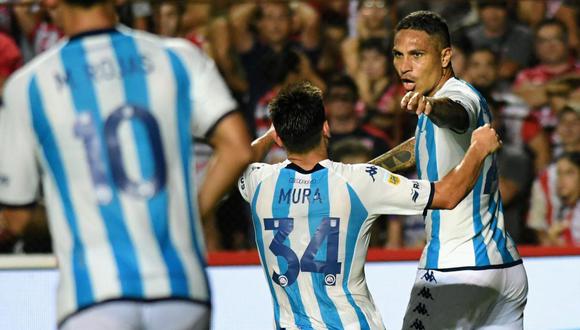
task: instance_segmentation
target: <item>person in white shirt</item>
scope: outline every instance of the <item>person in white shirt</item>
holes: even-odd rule
[[[498,179],[496,157],[492,156],[486,160],[481,171],[476,176],[477,182],[472,192],[453,210],[429,210],[425,217],[427,240],[420,262],[404,321],[404,328],[431,329],[496,326],[502,328],[522,328],[527,292],[527,277],[520,257],[513,241],[505,229],[501,197],[498,188]],[[420,11],[408,15],[397,24],[393,49],[394,65],[407,93],[401,101],[401,108],[419,115],[416,133],[415,154],[419,179],[434,181],[440,180],[460,162],[468,148],[474,130],[491,122],[491,113],[484,98],[469,84],[454,77],[451,59],[450,37],[445,21],[434,12]]]

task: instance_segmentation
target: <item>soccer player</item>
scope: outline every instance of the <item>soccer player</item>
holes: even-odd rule
[[[205,250],[199,219],[208,213],[235,182],[251,159],[250,141],[241,115],[232,111],[236,106],[213,62],[198,49],[181,40],[163,39],[117,25],[113,0],[46,0],[46,5],[57,10],[64,31],[68,37],[56,47],[39,56],[13,76],[6,86],[4,111],[0,125],[0,203],[22,207],[34,201],[41,177],[48,207],[50,226],[60,271],[58,294],[58,322],[61,329],[209,329],[210,299],[205,264]],[[190,155],[192,136],[208,138],[215,148],[215,154],[207,173],[208,180],[201,185],[198,199],[192,177]],[[10,217],[10,209],[4,215]]]
[[[494,156],[487,158],[481,171],[476,174],[477,182],[472,192],[453,210],[429,210],[425,217],[427,242],[423,252],[404,321],[404,329],[479,328],[489,326],[501,328],[522,328],[527,292],[527,277],[518,252],[513,241],[505,230],[501,198],[498,189],[497,163]],[[467,151],[474,131],[478,127],[489,124],[492,118],[485,99],[471,86],[455,77],[450,63],[451,53],[449,33],[445,21],[439,16],[431,12],[420,11],[411,14],[401,20],[396,28],[393,51],[394,65],[407,92],[401,102],[401,107],[419,115],[416,133],[415,153],[419,178],[437,182],[458,165]]]
[[[237,183],[242,196],[250,203],[257,246],[273,300],[276,329],[385,329],[367,287],[364,272],[364,266],[372,223],[382,214],[421,214],[428,208],[453,208],[474,185],[483,160],[501,145],[495,131],[487,126],[474,132],[471,146],[462,163],[439,182],[411,180],[370,164],[349,165],[328,161],[327,150],[329,131],[320,90],[306,82],[286,87],[269,106],[274,129],[253,143],[255,155],[263,155],[273,141],[286,149],[289,158],[283,162],[272,165],[254,162]]]

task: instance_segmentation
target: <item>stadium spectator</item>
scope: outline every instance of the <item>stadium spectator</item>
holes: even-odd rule
[[[539,61],[538,65],[531,68],[524,69],[518,74],[513,86],[515,93],[522,97],[532,108],[539,108],[548,104],[548,96],[546,88],[548,82],[556,78],[572,74],[580,75],[580,64],[570,53],[568,42],[568,31],[566,26],[561,22],[555,19],[549,19],[540,22],[536,31],[535,40],[535,52]],[[550,108],[543,110],[548,112]]]
[[[345,69],[347,74],[354,78],[359,70],[360,59],[359,51],[359,47],[362,40],[373,38],[379,38],[384,40],[388,44],[392,38],[392,27],[394,19],[391,2],[386,0],[362,0],[358,2],[356,20],[356,34],[346,39],[341,46],[343,60],[345,64]]]
[[[509,86],[498,80],[498,65],[497,56],[488,48],[481,48],[473,51],[470,55],[468,61],[468,69],[465,77],[486,99],[494,117],[498,119],[496,128],[502,137],[505,144],[528,152],[533,159],[535,172],[538,173],[551,163],[550,141],[547,134],[543,130],[536,117],[531,114],[528,106],[510,92]]]
[[[0,93],[3,93],[4,88],[4,84],[11,74],[19,68],[23,63],[23,59],[20,51],[18,47],[11,37],[5,34],[0,32]],[[2,103],[0,97],[0,104]]]
[[[248,3],[231,5],[229,12],[233,45],[239,57],[248,82],[248,118],[253,125],[254,111],[259,100],[273,88],[273,83],[268,80],[267,73],[273,68],[265,66],[263,61],[265,57],[270,57],[274,54],[279,54],[289,48],[295,52],[305,56],[311,63],[317,63],[320,52],[319,45],[319,32],[317,28],[319,19],[315,11],[307,10],[291,9],[289,2],[266,2],[258,4]],[[292,35],[294,22],[302,22],[302,29],[296,40],[291,39]],[[321,81],[310,69],[309,74],[314,75],[308,79],[320,85]],[[304,18],[295,18],[300,13],[310,15]],[[299,6],[308,6],[308,4],[301,2]]]
[[[256,157],[275,141],[288,151],[288,159],[281,163],[272,165],[257,163],[250,165],[239,181],[238,187],[245,200],[251,204],[256,240],[262,264],[272,296],[276,328],[384,329],[381,317],[377,311],[367,287],[364,274],[364,264],[368,246],[370,227],[380,214],[422,214],[427,208],[453,208],[472,188],[485,157],[500,146],[497,136],[488,126],[474,132],[471,145],[462,164],[438,182],[411,180],[367,164],[348,165],[327,160],[327,148],[330,131],[325,116],[321,90],[310,84],[296,84],[282,91],[270,105],[273,128],[253,143]]]
[[[334,76],[328,83],[327,90],[325,97],[325,105],[330,129],[331,137],[329,141],[329,146],[331,149],[334,144],[344,139],[353,138],[359,139],[365,146],[371,150],[371,157],[375,157],[387,151],[389,146],[386,143],[380,136],[374,135],[365,130],[361,125],[361,121],[355,111],[356,100],[358,99],[358,91],[355,83],[349,76],[345,75]],[[335,156],[331,153],[331,160]]]
[[[558,119],[558,123],[556,130],[557,143],[554,149],[554,159],[558,158],[564,153],[573,153],[580,152],[580,105],[567,105],[559,114]]]
[[[114,0],[115,2],[117,15],[120,23],[133,28],[146,31],[150,29],[151,26],[152,10],[150,2],[142,0],[130,1],[132,0]]]
[[[552,164],[543,171],[539,173],[533,184],[530,200],[530,207],[527,219],[527,226],[536,232],[536,241],[547,243],[545,236],[542,232],[546,233],[549,227],[559,219],[562,206],[561,201],[557,193],[557,185],[558,177],[556,164]],[[580,152],[580,132],[578,128],[580,121],[580,112],[571,106],[567,106],[559,115],[558,125],[556,129],[556,140],[560,142],[555,149],[556,160],[563,154],[574,154]]]
[[[535,184],[531,202],[532,204],[528,221],[528,226],[536,231],[540,244],[548,246],[580,245],[580,153],[564,153],[557,161],[554,167],[550,168],[552,173],[541,177]]]
[[[0,204],[18,207],[3,210],[4,218],[11,218],[34,200],[42,177],[59,269],[58,320],[60,329],[113,329],[128,328],[147,329],[209,329],[211,303],[200,220],[212,211],[247,165],[252,155],[249,138],[241,115],[235,111],[236,104],[212,61],[199,50],[185,41],[164,39],[118,25],[113,2],[108,0],[45,0],[45,5],[61,13],[63,30],[68,37],[57,49],[44,53],[15,74],[4,90],[5,103],[0,124]],[[216,148],[204,182],[197,191],[190,168],[192,136],[206,137]]]
[[[491,156],[477,176],[478,184],[470,195],[452,210],[427,210],[425,219],[427,239],[403,323],[405,329],[419,326],[438,329],[461,327],[475,328],[499,325],[522,328],[527,292],[527,279],[521,259],[514,243],[505,230],[501,196],[498,189],[497,161]],[[451,46],[449,32],[445,21],[438,15],[432,12],[420,11],[409,15],[400,21],[396,28],[393,51],[395,67],[407,92],[401,103],[402,107],[419,116],[416,134],[416,156],[419,179],[438,180],[460,163],[473,130],[491,121],[491,115],[484,99],[473,87],[455,77],[451,63]],[[429,289],[431,294],[438,297],[436,303],[425,306],[425,298],[419,293]],[[470,294],[457,295],[460,291],[469,290]],[[486,300],[492,292],[495,298]]]
[[[56,44],[63,35],[57,24],[56,20],[58,19],[57,14],[54,10],[50,10],[43,7],[31,5],[35,2],[32,0],[23,0],[22,6],[15,6],[13,11],[20,28],[32,48],[32,54],[27,58],[31,58],[43,52]]]
[[[512,22],[508,15],[507,0],[477,0],[481,23],[467,29],[466,34],[470,40],[473,48],[478,48],[487,47],[492,49],[495,53],[499,54],[499,78],[502,80],[512,80],[520,69],[527,67],[532,63],[533,55],[532,49],[533,45],[533,38],[530,29],[525,26]]]

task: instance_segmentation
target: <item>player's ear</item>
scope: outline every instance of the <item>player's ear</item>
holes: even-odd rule
[[[441,63],[443,68],[447,68],[450,65],[451,61],[452,51],[451,47],[445,47],[447,48],[443,48],[441,52]]]
[[[331,135],[329,126],[328,121],[324,121],[322,129],[323,129],[323,136],[324,136],[330,139]]]

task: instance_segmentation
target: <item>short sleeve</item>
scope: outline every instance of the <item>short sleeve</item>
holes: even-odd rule
[[[422,214],[429,208],[433,198],[434,191],[433,186],[429,181],[421,180],[411,180],[399,175],[390,172],[382,168],[371,165],[361,165],[354,166],[353,177],[350,181],[355,190],[370,214],[378,214],[418,215]]]
[[[39,184],[39,174],[35,155],[36,143],[27,111],[28,107],[26,103],[27,99],[21,89],[12,88],[14,84],[9,83],[4,94],[5,108],[0,111],[0,203],[5,205],[18,206],[30,204],[35,201]]]
[[[178,55],[179,60],[184,64],[189,79],[190,97],[192,115],[191,118],[192,134],[198,138],[205,138],[209,136],[220,121],[237,108],[237,104],[220,74],[214,61],[205,54],[202,50],[185,40],[169,39],[167,42],[171,51]]]
[[[252,163],[244,172],[238,181],[238,189],[241,195],[247,202],[251,202],[252,197],[254,193],[260,177],[259,170],[268,165],[264,163]]]
[[[458,81],[458,83],[447,89],[440,95],[437,97],[446,97],[455,102],[459,104],[467,111],[471,128],[477,127],[477,119],[479,114],[480,108],[480,101],[478,97],[471,89],[467,84]]]
[[[192,122],[194,135],[201,138],[208,137],[219,122],[223,118],[231,112],[236,109],[237,105],[219,72],[213,60],[206,56],[203,52],[199,51],[196,58],[198,61],[197,69],[192,80],[191,93],[193,108]]]

